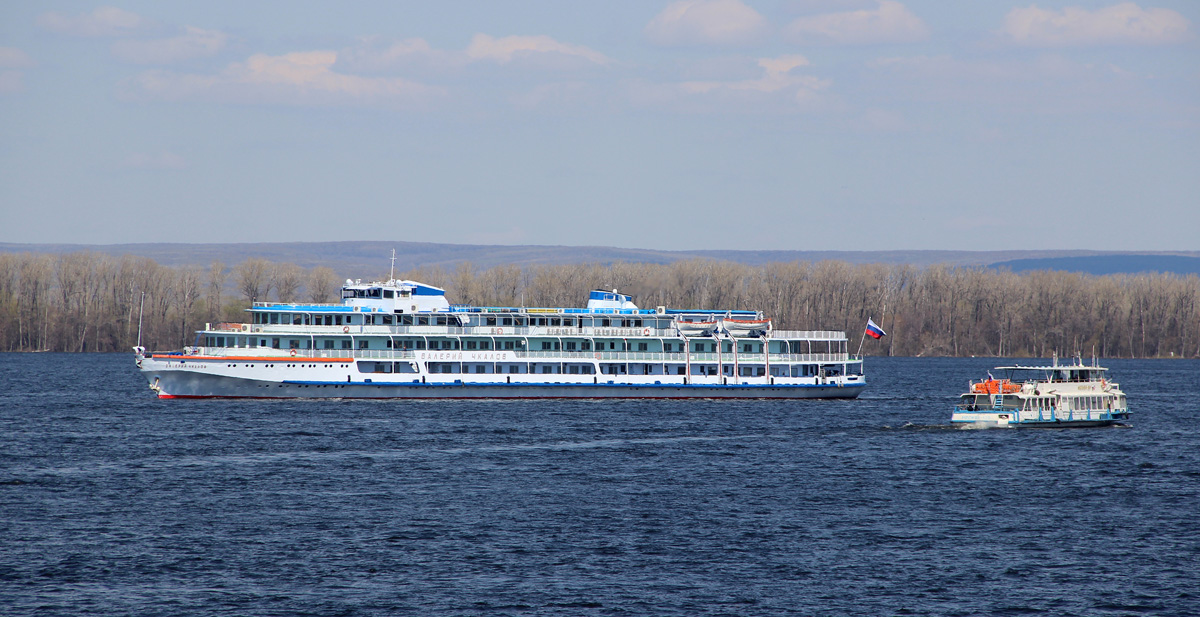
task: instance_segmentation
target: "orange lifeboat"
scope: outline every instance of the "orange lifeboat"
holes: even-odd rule
[[[972,393],[995,394],[1005,394],[1019,392],[1020,386],[1007,379],[1000,380],[994,379],[990,379],[973,384],[972,389]]]

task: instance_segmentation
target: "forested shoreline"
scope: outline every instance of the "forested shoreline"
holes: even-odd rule
[[[890,334],[880,341],[866,339],[865,355],[1045,357],[1079,352],[1107,357],[1200,357],[1200,277],[1168,274],[1110,275],[1100,276],[1052,271],[1017,273],[992,269],[938,266],[854,265],[839,261],[774,263],[758,266],[711,260],[689,260],[668,264],[618,263],[609,265],[501,266],[481,270],[464,263],[454,270],[418,269],[396,275],[445,288],[453,303],[495,306],[582,306],[590,289],[615,289],[632,294],[640,307],[760,309],[773,319],[776,329],[843,330],[854,340],[871,317]],[[95,253],[37,254],[0,254],[0,351],[126,351],[137,342],[140,309],[143,345],[151,349],[172,349],[193,342],[195,330],[211,322],[240,322],[252,301],[336,302],[341,279],[332,269],[250,259],[231,265],[215,261],[207,267],[167,267],[145,257],[112,257]]]

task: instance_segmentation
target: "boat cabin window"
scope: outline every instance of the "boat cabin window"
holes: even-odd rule
[[[383,290],[383,297],[389,299],[394,298],[394,291],[392,290]]]

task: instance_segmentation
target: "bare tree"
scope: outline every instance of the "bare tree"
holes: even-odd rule
[[[314,268],[308,272],[306,286],[308,301],[315,303],[323,303],[332,302],[337,298],[340,287],[338,277],[332,269],[323,266]]]
[[[219,319],[222,313],[223,308],[222,299],[226,281],[227,273],[225,264],[218,260],[214,260],[210,265],[208,273],[207,290],[207,304],[209,319],[215,321]]]
[[[286,303],[295,301],[303,284],[304,276],[303,270],[296,265],[288,263],[289,264],[273,264],[271,268],[271,284],[275,291],[277,301]]]
[[[237,286],[244,299],[251,304],[266,298],[271,288],[273,267],[270,261],[259,258],[249,258],[234,267],[233,272]]]

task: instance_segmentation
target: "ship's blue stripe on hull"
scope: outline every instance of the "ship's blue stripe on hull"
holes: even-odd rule
[[[576,387],[647,388],[686,388],[727,390],[728,389],[777,389],[781,388],[794,389],[816,388],[833,389],[856,388],[866,387],[862,383],[839,385],[833,384],[679,384],[600,383],[521,382],[505,383],[486,383],[470,382],[456,383],[436,382],[432,383],[410,382],[369,382],[357,381],[353,382],[331,381],[299,381],[285,380],[277,383],[289,385],[341,385],[394,387]]]

